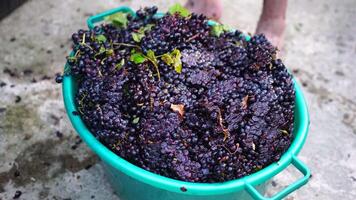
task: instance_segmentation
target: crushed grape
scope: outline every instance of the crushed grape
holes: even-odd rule
[[[136,17],[120,14],[114,23],[106,23],[89,30],[80,30],[72,35],[73,47],[73,54],[67,58],[69,68],[65,69],[65,75],[75,76],[78,82],[76,97],[77,110],[72,113],[80,116],[89,129],[101,142],[118,155],[130,162],[149,171],[175,179],[192,182],[221,182],[239,178],[255,172],[280,159],[281,155],[288,149],[293,139],[294,101],[295,93],[291,76],[280,59],[276,58],[276,48],[262,35],[254,35],[248,42],[240,31],[224,31],[215,35],[213,28],[207,24],[208,20],[205,16],[194,14],[184,17],[176,13],[167,13],[160,19],[153,17],[157,10],[157,6],[137,10]],[[61,84],[63,76],[57,76],[56,81]]]

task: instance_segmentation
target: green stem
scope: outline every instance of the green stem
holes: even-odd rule
[[[101,64],[103,65],[105,60],[108,58],[106,57],[102,59]]]
[[[83,45],[89,48],[89,49],[93,50],[92,47],[85,43],[82,43],[82,45]]]
[[[157,72],[158,79],[160,80],[160,74],[159,69],[157,63],[152,60],[146,56],[146,57],[154,66]]]
[[[124,46],[132,47],[139,48],[140,50],[141,47],[137,45],[135,45],[124,43],[112,43],[113,45]]]
[[[86,34],[84,32],[82,39],[82,44],[85,44],[85,38]]]

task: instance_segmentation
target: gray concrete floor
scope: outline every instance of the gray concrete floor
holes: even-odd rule
[[[66,116],[62,100],[60,85],[55,84],[53,80],[54,74],[61,71],[70,47],[69,36],[79,28],[86,28],[85,19],[92,14],[122,5],[128,5],[134,8],[154,4],[159,6],[161,10],[166,10],[172,1],[121,1],[117,0],[99,1],[89,0],[85,1],[67,0],[57,1],[31,0],[0,22],[0,81],[8,84],[0,88],[0,200],[11,199],[17,189],[22,191],[21,199],[117,199],[106,180],[98,159],[83,143],[75,145],[78,139]],[[287,26],[283,56],[286,64],[292,71],[303,87],[309,107],[311,118],[311,125],[308,139],[299,157],[311,168],[313,175],[309,183],[285,199],[311,200],[333,200],[337,199],[352,200],[356,199],[356,39],[356,0],[333,1],[300,0],[290,2],[287,18]],[[229,1],[225,0],[222,22],[247,32],[253,32],[260,12],[262,1]],[[273,179],[268,189],[268,194],[272,194],[290,183],[298,177],[294,169],[289,169]],[[16,72],[12,76],[2,72],[6,67]],[[56,136],[56,131],[63,133],[62,137]],[[17,95],[22,99],[16,104]]]

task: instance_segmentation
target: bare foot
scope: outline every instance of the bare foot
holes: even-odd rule
[[[283,35],[285,28],[285,22],[287,7],[287,0],[264,0],[263,2],[263,6],[262,13],[259,20],[256,31],[257,34],[263,33],[272,43],[274,45],[279,49],[281,49],[283,45]]]
[[[199,14],[203,14],[207,16],[207,17],[217,21],[221,18],[222,12],[222,4],[221,0],[188,0],[188,1],[185,6],[187,8],[192,12]]]
[[[262,17],[261,18],[260,20],[259,20],[256,32],[256,34],[260,34],[263,33],[271,43],[279,49],[281,49],[283,45],[283,36],[285,28],[285,19],[281,18],[275,19],[266,19]]]

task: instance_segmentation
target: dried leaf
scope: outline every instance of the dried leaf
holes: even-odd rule
[[[185,112],[184,109],[184,105],[182,104],[171,104],[170,108],[175,112],[178,112],[179,113],[181,117],[183,117]]]
[[[289,132],[286,130],[282,130],[282,129],[279,131],[287,136],[289,135]]]
[[[242,109],[247,109],[248,103],[249,95],[246,95],[242,100],[241,105]]]
[[[227,161],[229,157],[227,156],[222,157],[219,161],[219,163],[221,163]]]
[[[154,101],[153,97],[150,97],[150,108],[151,112],[153,109],[153,105]]]

